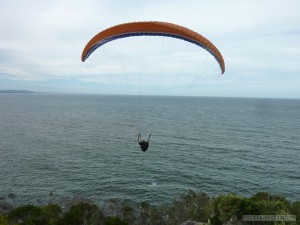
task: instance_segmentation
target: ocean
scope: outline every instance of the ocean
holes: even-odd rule
[[[147,201],[155,205],[159,205],[171,202],[182,194],[189,190],[204,192],[212,196],[231,193],[247,196],[263,191],[282,195],[291,200],[300,200],[300,100],[292,99],[219,98],[211,97],[171,97],[149,96],[119,96],[33,93],[35,94],[0,94],[0,197],[9,200],[9,194],[15,204],[45,204],[49,202],[57,202],[77,196],[90,199],[97,203],[102,203],[115,197],[136,202]],[[145,139],[151,134],[149,150],[142,153],[137,142],[138,132]]]

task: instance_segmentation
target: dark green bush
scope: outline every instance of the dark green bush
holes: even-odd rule
[[[214,201],[214,207],[216,219],[217,222],[219,220],[222,224],[227,222],[232,218],[236,217],[238,215],[239,211],[240,208],[239,208],[242,203],[244,199],[244,198],[241,197],[234,194],[230,194],[226,195],[221,195],[217,197]]]
[[[169,223],[174,224],[179,224],[185,221],[189,220],[201,222],[207,222],[211,217],[214,211],[213,210],[213,203],[209,196],[207,194],[203,193],[199,193],[192,191],[188,191],[188,192],[181,196],[180,198],[173,202],[172,206],[169,207],[168,214],[168,219]]]
[[[254,211],[257,215],[263,215],[261,214],[268,215],[272,215],[285,214],[289,213],[290,203],[282,196],[276,195],[272,195],[268,193],[263,192],[259,192],[248,199],[251,203]]]
[[[30,205],[21,206],[16,208],[9,213],[8,214],[8,219],[12,224],[33,225],[56,225],[60,217],[62,212],[61,208],[57,205],[53,204],[51,204],[41,207]]]
[[[42,211],[43,210],[39,207],[31,205],[24,205],[26,206],[21,206],[16,208],[9,213],[8,216],[9,221],[14,224],[31,225],[45,225],[44,222],[41,217]]]
[[[42,213],[41,218],[44,222],[45,225],[56,225],[62,215],[62,210],[59,205],[53,204],[48,204],[50,205],[43,206],[42,209]]]
[[[121,218],[115,217],[107,217],[105,220],[105,221],[104,225],[128,225],[128,224],[120,219]]]
[[[297,224],[298,225],[300,225],[300,201],[297,201],[292,203],[290,209],[291,207],[291,214],[296,216]]]
[[[200,222],[206,222],[209,218],[212,225],[221,225],[230,221],[241,220],[243,215],[286,215],[288,214],[295,215],[298,220],[296,225],[300,225],[300,202],[298,201],[291,203],[281,196],[262,192],[256,194],[249,198],[241,197],[234,194],[221,195],[216,198],[211,198],[207,195],[199,192],[188,191],[177,199],[171,204],[166,204],[159,207],[151,205],[148,201],[137,204],[119,199],[113,199],[107,206],[104,214],[101,209],[90,201],[84,203],[81,198],[79,203],[72,204],[63,212],[59,205],[51,204],[40,207],[32,205],[26,205],[18,207],[14,209],[5,206],[0,214],[0,225],[91,225],[135,225],[139,224],[148,225],[168,225],[181,224],[189,220]],[[272,221],[263,224],[274,224]]]
[[[79,203],[79,204],[72,206],[68,212],[66,212],[58,223],[58,225],[80,225],[84,224],[87,225],[102,224],[104,219],[104,215],[103,214],[97,206],[93,204],[83,203]]]
[[[0,225],[9,225],[9,223],[8,216],[6,215],[0,215]]]

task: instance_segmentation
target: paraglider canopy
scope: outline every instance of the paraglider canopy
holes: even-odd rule
[[[104,30],[99,33],[90,40],[85,47],[82,53],[81,59],[83,62],[99,47],[111,41],[121,38],[129,37],[134,36],[164,36],[176,38],[184,40],[195,44],[205,49],[215,58],[219,65],[221,70],[222,75],[225,71],[225,64],[222,55],[218,49],[207,39],[198,33],[191,30],[185,27],[170,23],[165,22],[153,21],[148,22],[138,22],[126,23],[114,26]]]

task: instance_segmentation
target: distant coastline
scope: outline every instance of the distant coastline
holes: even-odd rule
[[[0,93],[36,93],[36,92],[28,90],[0,90]]]

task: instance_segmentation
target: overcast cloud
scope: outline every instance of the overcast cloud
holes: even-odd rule
[[[159,83],[169,82],[169,76],[180,73],[183,68],[178,69],[180,63],[185,60],[186,67],[192,70],[190,63],[195,59],[201,60],[202,56],[198,56],[194,47],[177,40],[168,41],[165,38],[152,43],[138,39],[116,41],[103,46],[101,53],[97,51],[84,64],[80,59],[82,50],[89,39],[102,30],[120,23],[138,21],[166,21],[187,27],[201,34],[213,42],[222,53],[226,64],[226,72],[223,76],[206,86],[202,86],[200,91],[191,92],[191,94],[209,96],[263,97],[292,98],[300,98],[300,12],[300,1],[296,0],[244,0],[240,1],[234,0],[215,0],[211,1],[197,0],[184,1],[178,0],[154,1],[112,0],[54,0],[50,1],[40,0],[0,0],[1,5],[0,12],[0,89],[28,89],[36,91],[95,93],[113,93],[112,84],[117,83],[119,79],[117,75],[126,74],[129,81],[141,79],[139,74],[145,75],[157,73],[164,78],[153,79],[153,87]],[[151,51],[149,58],[138,55],[143,54],[145,42],[149,43],[149,48],[158,50],[152,54],[160,53],[152,63],[150,68],[146,66],[151,60]],[[196,79],[199,86],[207,83]],[[110,79],[111,74],[115,74],[115,80]],[[150,95],[156,92],[149,90]],[[167,59],[172,56],[174,61]]]

